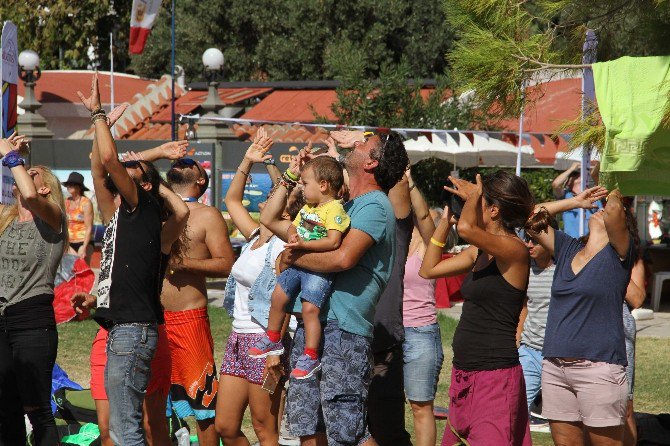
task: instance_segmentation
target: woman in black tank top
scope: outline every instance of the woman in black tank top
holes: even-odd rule
[[[466,201],[460,219],[456,220],[447,207],[428,247],[419,274],[426,279],[469,273],[460,288],[465,300],[462,315],[456,330],[452,346],[454,353],[450,391],[449,419],[442,444],[503,445],[531,445],[524,382],[516,345],[516,331],[526,292],[529,273],[529,254],[522,241],[515,235],[514,228],[523,227],[533,211],[534,200],[525,180],[501,170],[482,178],[478,174],[476,184],[450,177],[454,188],[444,188]],[[471,246],[451,259],[441,260],[442,248],[450,227],[456,223],[459,236],[469,242]]]

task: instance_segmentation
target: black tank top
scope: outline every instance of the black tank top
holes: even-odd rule
[[[459,369],[466,371],[492,370],[512,367],[520,364],[516,342],[516,331],[527,290],[520,290],[511,285],[501,274],[494,258],[489,265],[478,271],[471,271],[462,283],[461,292],[464,298],[463,311],[453,339],[452,347],[454,352],[453,365]]]

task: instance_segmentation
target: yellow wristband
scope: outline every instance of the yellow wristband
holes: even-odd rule
[[[446,244],[445,242],[440,242],[435,239],[431,237],[431,243],[438,247],[443,248],[447,245]]]

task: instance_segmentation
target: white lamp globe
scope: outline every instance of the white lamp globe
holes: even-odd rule
[[[207,70],[217,71],[222,69],[224,64],[224,55],[219,49],[215,48],[209,48],[203,53],[202,57],[202,61],[204,65]]]
[[[29,71],[35,70],[39,65],[40,59],[39,61],[39,56],[35,51],[31,50],[24,50],[19,54],[18,59],[19,66],[23,69]]]

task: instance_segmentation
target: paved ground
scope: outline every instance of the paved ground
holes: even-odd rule
[[[642,337],[670,338],[670,299],[665,298],[666,304],[661,305],[659,312],[654,313],[653,319],[645,320],[637,320],[637,336]],[[459,319],[462,311],[462,303],[457,303],[452,308],[439,310],[444,314],[454,318]],[[644,307],[648,308],[648,304]]]

